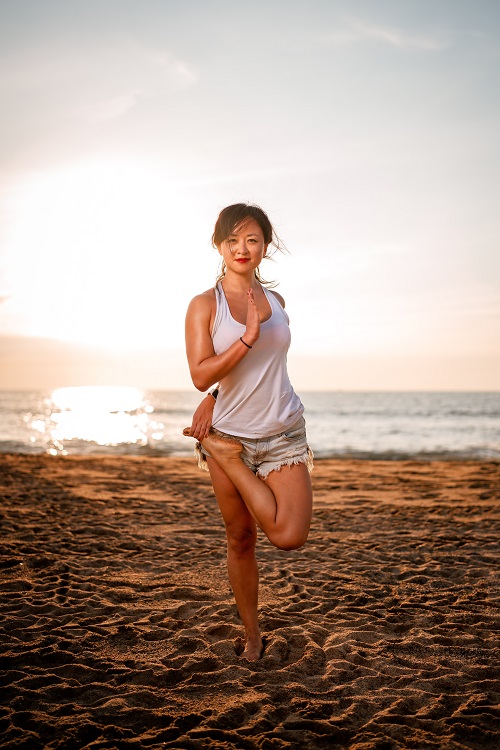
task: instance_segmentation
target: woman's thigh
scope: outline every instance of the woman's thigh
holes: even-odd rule
[[[256,525],[237,489],[223,470],[213,458],[207,456],[207,462],[216,499],[225,525],[229,542],[232,538],[236,543],[239,539],[243,542],[251,536],[255,545],[256,533]]]

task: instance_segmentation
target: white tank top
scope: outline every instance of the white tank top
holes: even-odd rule
[[[274,294],[262,287],[272,311],[271,317],[260,325],[260,337],[245,356],[220,383],[218,397],[213,414],[213,427],[228,434],[251,438],[268,437],[284,431],[293,425],[302,415],[304,408],[289,380],[287,369],[287,354],[291,339],[288,316]],[[216,355],[224,352],[245,333],[246,327],[232,317],[222,286],[220,282],[215,286],[216,302],[216,314],[211,335]]]

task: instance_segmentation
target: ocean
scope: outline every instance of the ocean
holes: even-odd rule
[[[500,459],[500,392],[302,392],[309,442],[316,457],[375,459]],[[196,392],[150,391],[118,387],[74,387],[57,389],[51,392],[0,391],[0,452],[29,453],[47,453],[51,455],[127,454],[188,456],[193,454],[193,441],[182,436],[182,429],[191,423],[191,416],[202,395]]]

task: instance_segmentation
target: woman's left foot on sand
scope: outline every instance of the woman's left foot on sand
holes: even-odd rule
[[[262,657],[263,653],[263,646],[262,639],[260,637],[253,639],[247,639],[243,653],[240,655],[244,658],[250,661],[257,661]]]

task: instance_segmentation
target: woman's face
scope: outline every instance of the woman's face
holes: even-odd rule
[[[227,268],[237,272],[255,270],[259,265],[266,253],[267,249],[267,245],[264,241],[264,236],[261,228],[259,224],[256,220],[249,218],[236,227],[226,240],[225,239],[218,248],[220,254],[223,258]]]

